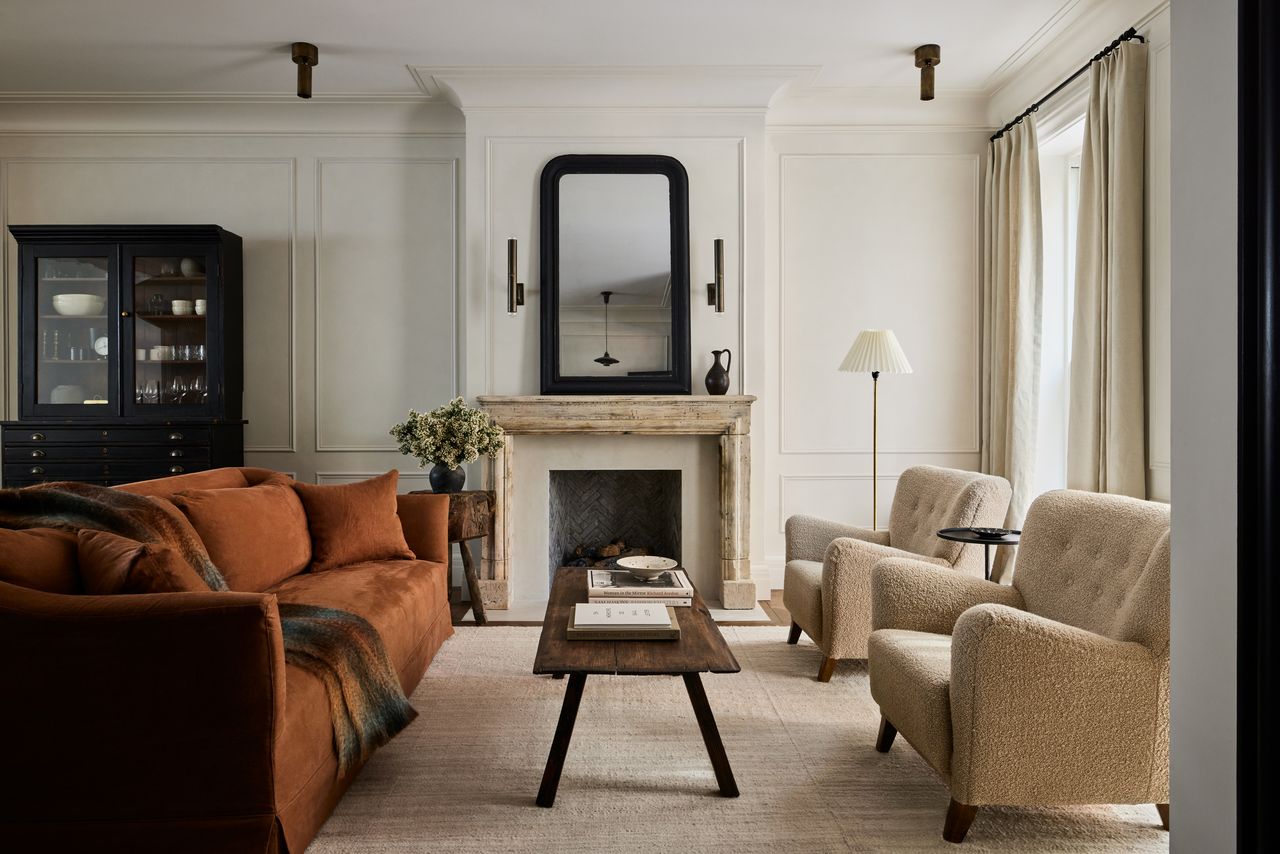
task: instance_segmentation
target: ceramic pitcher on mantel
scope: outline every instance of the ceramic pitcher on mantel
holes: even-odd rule
[[[714,363],[705,376],[705,385],[710,395],[725,395],[729,391],[730,383],[729,368],[731,364],[732,355],[730,349],[726,348],[722,350],[713,350]],[[725,365],[721,365],[720,358],[723,353],[726,357]]]

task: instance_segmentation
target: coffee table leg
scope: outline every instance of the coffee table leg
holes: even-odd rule
[[[684,673],[683,678],[707,749],[715,772],[722,797],[739,797],[739,791],[712,712],[699,675],[695,673]]]
[[[586,673],[571,673],[559,719],[536,802],[538,806],[549,808],[553,806],[576,719],[586,679]]]
[[[459,548],[463,564],[465,576],[468,586],[472,609],[477,625],[484,625],[487,620],[478,582],[478,578],[468,543],[464,540],[459,542]]]

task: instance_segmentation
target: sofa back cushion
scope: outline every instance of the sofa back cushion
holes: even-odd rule
[[[174,548],[157,544],[146,544],[105,531],[81,530],[78,535],[78,559],[82,581],[86,594],[101,595],[182,592],[209,592],[210,588]]]
[[[83,592],[77,568],[76,533],[46,528],[33,528],[20,530],[0,529],[0,581],[44,592],[62,594],[74,594]]]
[[[1169,505],[1121,496],[1059,489],[1039,496],[1028,511],[1016,560],[1013,585],[1022,594],[1027,611],[1118,640],[1133,640],[1167,649],[1169,610]]]
[[[393,470],[369,480],[349,484],[327,485],[292,484],[304,506],[311,535],[313,558],[312,571],[321,571],[360,562],[415,558],[406,541],[397,511],[398,472]]]
[[[244,592],[261,592],[304,570],[311,561],[311,543],[305,512],[286,475],[278,474],[254,486],[181,491],[169,498],[188,518],[202,541],[212,561],[222,573],[231,589]]]
[[[1004,478],[967,471],[930,466],[915,466],[904,470],[897,483],[890,519],[890,543],[892,547],[931,557],[942,558],[953,564],[959,559],[964,544],[945,540],[937,536],[937,530],[948,527],[997,527],[1003,525],[1007,515],[1011,491],[1009,483]]]
[[[167,498],[181,491],[243,487],[251,485],[240,468],[227,467],[125,484],[115,487],[119,490],[146,496]]]

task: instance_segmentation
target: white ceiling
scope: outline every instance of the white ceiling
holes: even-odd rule
[[[288,53],[291,41],[313,41],[321,50],[315,81],[316,95],[411,95],[419,91],[408,66],[569,66],[790,65],[821,66],[814,85],[864,88],[914,86],[919,77],[911,56],[914,46],[933,41],[943,46],[938,89],[989,89],[993,75],[1044,29],[1089,3],[1078,0],[362,0],[1,0],[0,5],[0,93],[182,93],[291,94],[296,74]]]

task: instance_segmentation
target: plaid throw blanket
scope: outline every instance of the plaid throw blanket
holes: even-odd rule
[[[380,636],[364,618],[348,612],[324,607],[280,602],[279,606],[286,660],[315,675],[325,684],[334,729],[339,777],[355,767],[418,716],[405,697]],[[227,582],[189,526],[173,515],[181,513],[166,502],[117,490],[82,483],[62,482],[18,489],[0,489],[0,527],[15,529],[46,527],[73,531],[81,529],[103,530],[138,541],[170,546],[179,552],[214,591],[228,591]]]

